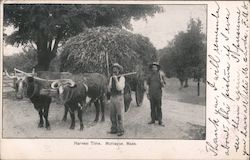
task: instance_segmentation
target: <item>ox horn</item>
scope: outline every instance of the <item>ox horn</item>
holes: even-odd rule
[[[58,88],[59,80],[55,80],[55,81],[51,83],[51,88],[53,89],[57,89]],[[57,85],[57,86],[56,87],[56,85]]]
[[[13,76],[9,75],[9,74],[5,68],[5,72],[7,76],[8,77],[12,79],[17,78],[17,76]]]
[[[68,79],[66,82],[67,84],[68,82],[70,87],[73,87],[77,84],[71,79]]]
[[[87,93],[88,91],[88,87],[84,82],[83,84],[86,90]]]

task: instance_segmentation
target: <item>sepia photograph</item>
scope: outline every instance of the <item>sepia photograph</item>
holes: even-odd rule
[[[207,32],[207,5],[197,4],[42,4],[18,4],[3,4],[3,35],[2,102],[2,138],[7,139],[117,139],[168,140],[206,140],[206,124]]]

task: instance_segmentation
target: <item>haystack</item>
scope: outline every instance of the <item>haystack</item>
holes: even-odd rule
[[[114,27],[99,27],[95,28],[91,28],[78,35],[71,38],[66,42],[60,55],[61,66],[60,64],[61,71],[68,71],[74,73],[92,72],[96,72],[101,73],[107,75],[107,64],[106,57],[108,53],[109,64],[116,62],[120,63],[124,68],[124,73],[135,71],[138,66],[147,67],[152,61],[156,60],[156,49],[149,40],[149,39],[138,34],[134,34],[126,30]]]

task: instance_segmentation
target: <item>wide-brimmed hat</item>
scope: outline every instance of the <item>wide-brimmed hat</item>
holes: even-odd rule
[[[123,67],[119,64],[117,63],[113,63],[112,66],[112,68],[116,67],[122,72],[123,71]]]
[[[149,67],[151,70],[152,68],[153,65],[157,66],[157,67],[159,71],[161,67],[158,62],[154,62],[150,64]]]

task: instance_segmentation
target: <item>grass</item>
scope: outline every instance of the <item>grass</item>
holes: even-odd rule
[[[205,105],[206,103],[206,90],[205,83],[201,82],[200,85],[200,96],[197,95],[197,82],[192,81],[194,80],[189,79],[188,83],[189,85],[189,87],[180,89],[180,83],[178,79],[174,78],[169,78],[168,80],[167,78],[167,83],[164,89],[166,96],[167,99],[176,101],[181,102],[194,104]]]

